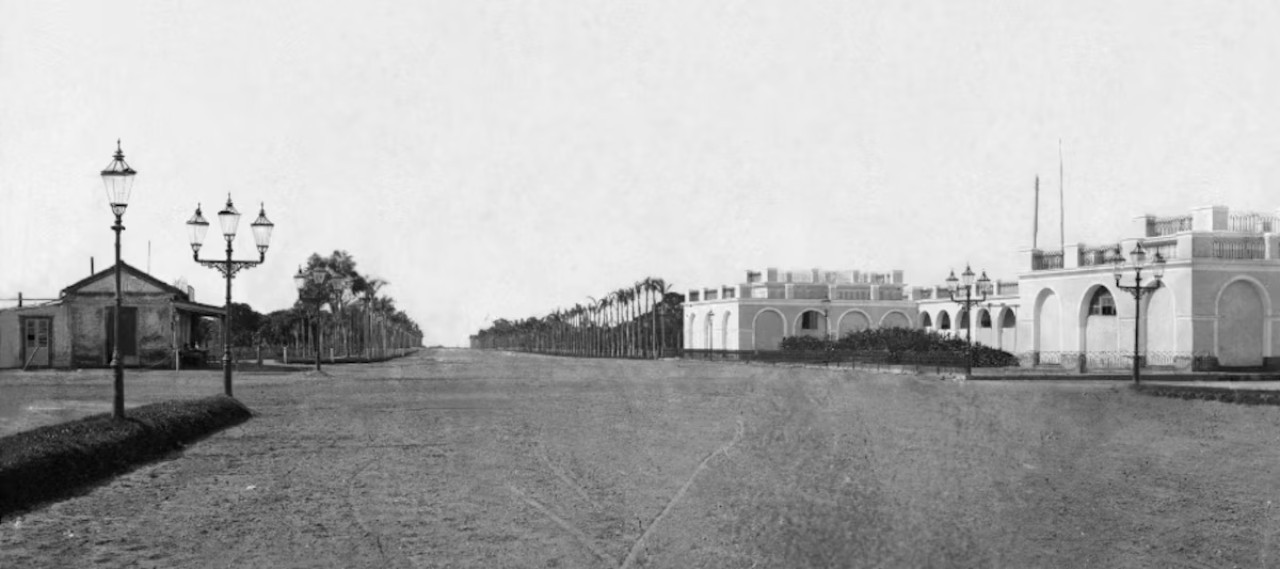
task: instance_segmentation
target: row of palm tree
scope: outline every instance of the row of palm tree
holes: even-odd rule
[[[514,320],[500,319],[471,337],[472,348],[513,350],[562,355],[629,358],[656,358],[677,353],[682,345],[682,295],[671,292],[671,285],[661,278],[650,277],[611,292],[599,298],[587,297],[588,303],[554,310],[549,315]]]
[[[314,357],[315,335],[319,333],[322,356],[330,355],[368,359],[384,359],[421,345],[423,335],[420,326],[403,311],[398,309],[393,298],[380,292],[389,282],[376,276],[362,274],[356,268],[356,262],[349,252],[338,250],[327,256],[312,253],[302,270],[305,274],[317,270],[327,271],[329,276],[324,284],[308,282],[293,307],[268,314],[261,331],[262,340],[265,344],[286,346],[299,358]]]

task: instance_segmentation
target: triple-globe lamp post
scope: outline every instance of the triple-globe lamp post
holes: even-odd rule
[[[226,242],[225,260],[201,260],[198,255],[209,226],[198,205],[194,215],[187,222],[194,260],[201,265],[218,270],[225,277],[226,291],[223,324],[223,336],[224,352],[223,356],[224,390],[227,396],[232,396],[232,370],[231,339],[232,329],[231,284],[234,277],[239,271],[255,267],[265,261],[265,255],[275,225],[265,217],[265,205],[261,207],[259,217],[250,224],[260,257],[257,261],[247,260],[233,260],[233,244],[241,215],[234,206],[229,193],[225,208],[217,214],[223,236]]]
[[[1115,285],[1118,289],[1126,291],[1135,298],[1134,352],[1133,356],[1132,377],[1135,385],[1140,384],[1140,316],[1141,300],[1144,295],[1149,295],[1162,286],[1165,260],[1159,252],[1154,255],[1154,259],[1148,264],[1147,254],[1139,241],[1130,253],[1128,267],[1118,245],[1113,256]],[[1134,277],[1132,285],[1122,285],[1121,281],[1127,269],[1132,269]],[[1143,285],[1143,272],[1144,268],[1150,268],[1152,278],[1149,284]]]
[[[136,172],[126,162],[118,139],[117,150],[112,161],[101,173],[110,206],[116,220],[112,228],[115,234],[115,254],[114,277],[115,296],[114,303],[111,366],[113,370],[114,382],[113,416],[117,418],[124,418],[124,402],[123,363],[120,351],[121,317],[122,305],[121,268],[121,232],[125,229],[122,223],[122,217],[128,205]]]
[[[980,298],[974,298],[975,280],[975,275],[967,264],[966,269],[958,280],[953,269],[946,281],[951,301],[962,305],[968,321],[966,328],[967,355],[966,360],[966,380],[972,376],[973,358],[973,348],[971,334],[973,323],[972,308],[986,301],[991,288],[991,282],[984,270],[976,282],[977,292],[981,294]],[[956,297],[963,286],[963,298]]]

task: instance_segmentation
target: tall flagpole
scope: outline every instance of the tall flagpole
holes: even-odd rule
[[[1035,190],[1033,222],[1033,239],[1032,248],[1033,250],[1038,248],[1038,226],[1039,204],[1039,184],[1038,173],[1035,179]]]
[[[1062,149],[1062,143],[1060,138],[1059,143],[1060,167],[1060,234],[1061,250],[1065,252],[1065,228],[1064,183]]]

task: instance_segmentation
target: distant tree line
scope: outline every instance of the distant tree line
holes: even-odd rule
[[[326,358],[331,351],[337,356],[376,359],[392,356],[404,349],[421,346],[422,332],[417,322],[396,307],[395,299],[380,291],[388,284],[384,279],[358,272],[354,257],[346,251],[338,250],[327,256],[312,253],[302,268],[304,274],[316,270],[329,271],[324,285],[309,281],[293,307],[262,314],[243,303],[231,304],[232,345],[239,347],[288,347],[292,359],[314,358],[315,334],[319,334],[322,353]],[[220,338],[217,321],[206,320],[210,329],[201,335],[206,338]]]
[[[472,348],[514,350],[551,354],[627,358],[656,358],[666,354],[676,354],[682,344],[682,311],[683,295],[671,292],[671,287],[662,278],[647,278],[609,293],[598,300],[588,296],[589,302],[555,310],[545,316],[512,320],[500,318],[470,338]]]

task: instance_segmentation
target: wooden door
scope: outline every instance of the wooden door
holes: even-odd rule
[[[25,368],[32,367],[50,367],[51,359],[51,318],[45,317],[22,318],[23,336],[23,350],[22,355]]]
[[[122,359],[130,357],[137,356],[137,308],[125,306],[121,310],[120,333],[120,354]],[[105,361],[109,364],[111,360],[114,343],[115,325],[115,312],[114,307],[109,307],[106,312],[105,355]]]

